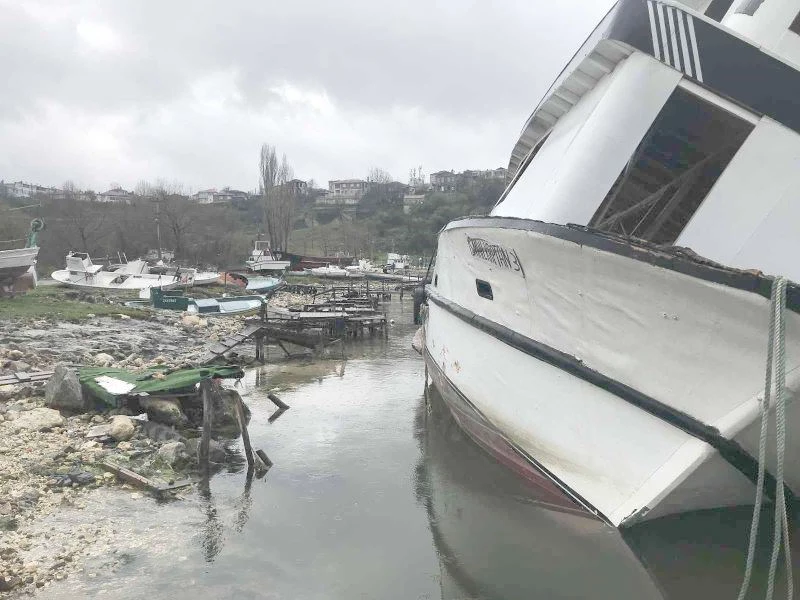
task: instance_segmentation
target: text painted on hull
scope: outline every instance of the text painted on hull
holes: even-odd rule
[[[518,256],[515,250],[511,248],[507,248],[499,244],[492,243],[484,239],[467,236],[467,240],[472,256],[476,257],[491,263],[499,267],[518,272],[525,278],[524,271]]]

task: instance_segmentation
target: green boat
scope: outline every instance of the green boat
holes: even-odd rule
[[[141,308],[153,308],[180,311],[207,316],[223,316],[234,315],[258,310],[268,301],[264,296],[256,295],[196,299],[184,296],[180,290],[163,290],[155,287],[150,289],[150,301],[143,300],[127,302],[126,306]]]

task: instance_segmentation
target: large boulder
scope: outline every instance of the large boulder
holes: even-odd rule
[[[236,401],[241,402],[244,409],[245,421],[249,422],[250,414],[250,410],[241,400],[241,398],[237,391],[229,389],[221,388],[219,395],[215,395],[212,424],[212,429],[215,434],[226,436],[238,436],[241,432],[236,414],[235,405]]]
[[[53,374],[48,381],[45,387],[45,403],[47,407],[67,410],[73,412],[82,412],[89,409],[91,405],[90,399],[84,394],[77,376],[73,369],[62,363],[57,365]]]
[[[95,365],[99,367],[108,367],[112,366],[115,362],[115,358],[109,354],[104,352],[101,352],[94,356],[93,360]]]
[[[64,423],[64,419],[58,411],[48,408],[36,408],[31,410],[20,412],[13,422],[14,427],[20,430],[29,430],[40,431],[62,426]]]
[[[172,467],[178,467],[187,462],[188,458],[185,444],[179,441],[165,443],[157,452],[159,458],[164,462]]]
[[[153,398],[139,398],[139,404],[143,410],[145,410],[150,420],[170,425],[179,426],[183,425],[187,422],[187,418],[182,411],[180,403],[175,400],[169,400]]]
[[[126,441],[132,438],[135,431],[135,427],[132,418],[122,415],[116,415],[111,418],[109,431],[109,435],[116,441]]]

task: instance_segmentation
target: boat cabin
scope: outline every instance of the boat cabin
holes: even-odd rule
[[[102,265],[94,265],[91,260],[90,256],[86,253],[74,252],[70,252],[66,257],[66,267],[71,275],[85,274],[94,275],[103,269]]]
[[[509,185],[491,214],[560,223],[573,223],[658,244],[684,246],[713,261],[744,269],[756,268],[800,280],[800,267],[794,259],[799,248],[800,201],[795,199],[800,177],[800,0],[687,0],[683,3],[652,0],[619,0],[546,94],[524,127],[509,163]]]

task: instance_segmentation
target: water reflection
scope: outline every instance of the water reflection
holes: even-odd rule
[[[536,488],[506,470],[469,440],[453,419],[435,388],[429,388],[427,405],[423,399],[417,411],[417,436],[422,451],[416,474],[416,497],[428,514],[433,542],[440,557],[442,599],[603,598],[736,599],[743,575],[752,508],[706,511],[659,519],[619,532],[587,516],[540,504]],[[764,513],[749,598],[763,598],[772,542],[772,522],[766,509]],[[786,597],[785,573],[779,567],[775,597]],[[795,557],[793,571],[797,580],[800,567]],[[795,527],[792,540],[800,534]]]

